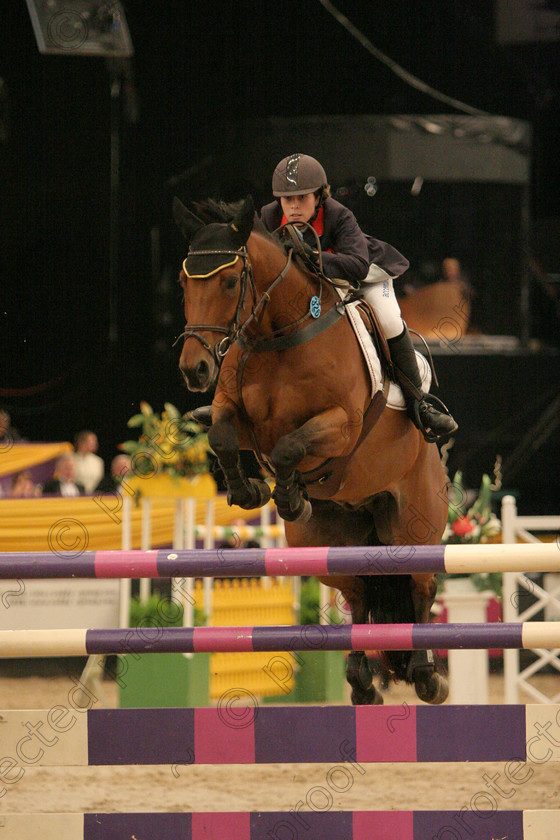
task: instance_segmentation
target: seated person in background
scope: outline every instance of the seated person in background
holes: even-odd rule
[[[13,476],[9,493],[9,496],[13,498],[26,498],[41,496],[41,484],[35,484],[30,471],[22,471]]]
[[[115,456],[111,462],[110,477],[104,477],[99,483],[95,489],[95,493],[113,493],[119,490],[121,484],[126,476],[132,473],[132,465],[130,456],[126,454],[122,453]]]
[[[10,446],[15,442],[21,441],[20,432],[11,425],[11,419],[9,413],[3,409],[0,409],[0,450]]]
[[[82,484],[75,481],[75,472],[74,455],[71,453],[66,453],[59,458],[56,462],[53,478],[44,484],[43,489],[43,494],[53,494],[65,497],[71,497],[84,495],[85,491]]]
[[[96,434],[89,430],[83,430],[76,434],[74,442],[75,448],[75,452],[73,456],[75,464],[75,480],[84,486],[86,494],[92,494],[104,476],[105,468],[103,460],[96,454],[98,447],[98,439]]]
[[[451,257],[447,257],[442,260],[441,269],[441,280],[444,282],[452,282],[459,283],[462,288],[463,294],[472,297],[472,287],[462,268],[460,261],[458,259]]]

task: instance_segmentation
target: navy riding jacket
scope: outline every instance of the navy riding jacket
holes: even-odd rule
[[[345,279],[356,285],[364,280],[372,263],[385,271],[390,278],[398,277],[406,271],[409,266],[408,260],[389,244],[371,237],[363,233],[353,213],[344,205],[329,197],[320,208],[316,216],[311,222],[320,239],[323,258],[323,266],[326,276],[335,279]],[[269,231],[275,230],[286,221],[280,203],[275,200],[261,209],[261,219]],[[307,229],[304,234],[305,241],[315,249],[316,241],[312,233]]]

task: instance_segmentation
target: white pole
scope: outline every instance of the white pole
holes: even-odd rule
[[[196,514],[196,498],[187,498],[182,501],[183,508],[185,516],[183,534],[183,548],[188,549],[194,549],[196,542],[195,534]],[[185,579],[183,593],[183,606],[184,610],[183,621],[183,626],[188,627],[194,626],[194,578],[190,577]]]
[[[271,523],[271,510],[272,502],[269,502],[260,509],[260,524],[264,532],[264,535],[261,539],[261,544],[263,548],[268,548],[272,546],[273,540],[267,535],[269,527]],[[269,589],[271,585],[271,580],[269,576],[265,576],[261,584],[264,589]]]
[[[147,498],[142,498],[141,503],[142,518],[141,529],[141,550],[149,550],[151,547],[151,500]],[[150,598],[152,587],[152,581],[148,578],[141,578],[139,593],[141,602],[145,602]]]
[[[213,528],[214,530],[215,499],[213,498],[206,501],[205,512],[205,533],[203,545],[205,549],[210,549],[214,547]],[[213,578],[205,577],[203,580],[203,591],[204,595],[203,602],[203,607],[206,614],[206,626],[212,625],[213,596]]]
[[[507,649],[503,651],[504,673],[504,699],[506,704],[519,704],[518,686],[519,668],[519,651]],[[517,579],[517,573],[508,572],[503,574],[502,597],[503,622],[517,621],[519,612],[518,608]],[[516,543],[516,516],[517,512],[515,499],[511,494],[503,497],[501,510],[502,532],[502,541],[507,544]]]
[[[330,624],[330,618],[329,614],[330,610],[330,600],[331,588],[319,582],[319,623],[322,625],[326,625]]]
[[[449,702],[453,704],[488,704],[488,668],[489,658],[487,650],[448,650],[448,661],[450,693]],[[442,599],[448,611],[447,619],[448,623],[487,623],[486,610],[488,602],[492,596],[491,592],[478,592],[469,578],[446,579]]]
[[[131,579],[120,579],[120,586],[119,626],[128,628],[130,621]],[[121,546],[123,550],[131,550],[132,546],[131,529],[131,499],[127,496],[123,496],[122,520],[121,531]]]

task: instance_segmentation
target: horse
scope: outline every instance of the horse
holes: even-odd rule
[[[267,481],[245,476],[239,450],[252,450],[275,480],[273,498],[284,523],[289,546],[394,545],[396,560],[401,546],[440,543],[447,519],[446,478],[436,444],[427,442],[404,412],[377,405],[375,424],[368,418],[371,390],[366,364],[339,293],[325,277],[309,271],[295,252],[263,227],[250,197],[230,205],[209,200],[195,204],[196,215],[175,198],[173,208],[174,219],[190,246],[179,278],[183,292],[186,325],[179,366],[188,388],[195,393],[215,389],[208,439],[224,474],[229,502],[245,509],[259,508],[271,498]],[[318,579],[339,590],[348,606],[353,623],[428,623],[437,587],[436,574],[367,575],[349,574]],[[383,677],[413,683],[419,699],[429,703],[444,703],[449,689],[430,651],[381,651]],[[373,681],[374,674],[364,650],[348,655],[346,673],[353,705],[384,703]]]

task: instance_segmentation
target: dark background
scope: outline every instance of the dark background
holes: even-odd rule
[[[171,221],[170,206],[174,193],[184,200],[209,196],[237,198],[242,187],[214,154],[225,126],[236,119],[338,114],[439,114],[452,109],[411,88],[370,55],[315,0],[190,3],[179,0],[123,3],[136,54],[129,66],[119,118],[121,149],[118,281],[115,288],[117,341],[109,341],[110,142],[111,114],[110,77],[103,58],[39,55],[26,3],[18,1],[3,5],[0,14],[0,76],[6,85],[0,112],[0,405],[8,409],[15,425],[28,440],[67,440],[83,427],[96,431],[107,463],[127,434],[126,422],[144,398],[160,411],[165,399],[184,411],[207,400],[190,395],[181,382],[177,367],[179,350],[170,348],[183,323],[177,277],[184,249]],[[336,5],[383,52],[438,90],[488,112],[530,121],[533,131],[529,233],[544,270],[558,273],[558,241],[549,232],[559,228],[560,66],[557,43],[498,45],[492,3],[472,4],[468,0],[366,1],[337,0]],[[507,304],[508,277],[496,277],[484,269],[484,231],[492,227],[505,229],[504,247],[518,248],[519,210],[508,186],[485,193],[480,185],[425,185],[421,218],[415,218],[408,190],[380,181],[378,193],[365,208],[361,184],[353,191],[356,215],[368,231],[404,249],[416,271],[430,273],[446,255],[460,256],[475,286],[475,320],[485,333],[519,334],[519,311]],[[476,395],[469,394],[468,360],[462,369],[442,361],[442,394],[462,424],[454,460],[476,484],[501,449],[513,451],[536,417],[525,389],[512,390],[516,364],[476,369],[480,381]],[[531,335],[548,345],[558,344],[557,325],[538,288],[533,290]],[[545,402],[558,377],[558,356],[546,362],[533,397]],[[512,381],[508,399],[490,405],[498,388]],[[482,418],[469,415],[473,400],[483,415],[485,399],[490,410]],[[525,476],[525,499],[534,495],[529,476]],[[268,200],[268,191],[257,187],[256,202]],[[411,235],[408,222],[420,225],[420,235]],[[330,183],[337,188],[337,172],[329,172]],[[506,424],[519,411],[514,430]],[[529,379],[534,365],[524,360]]]

